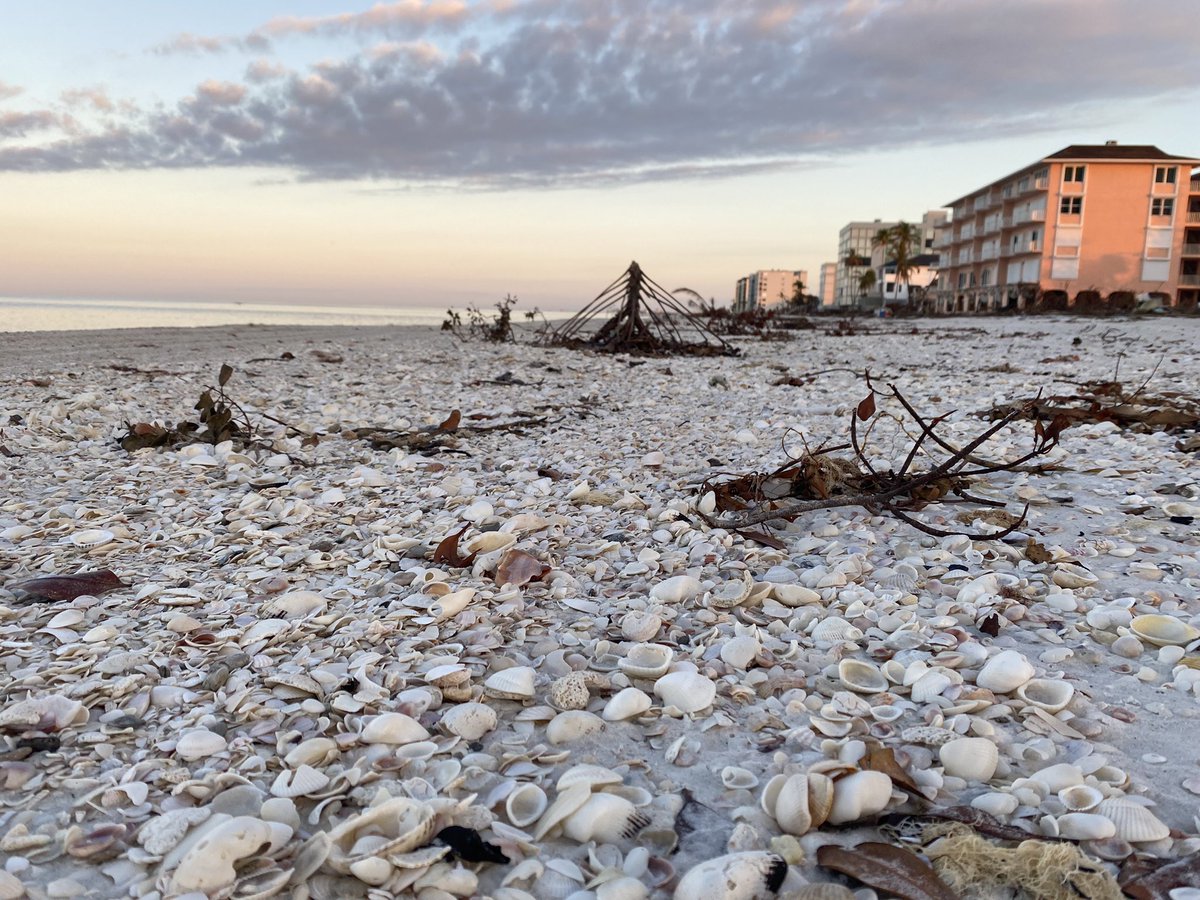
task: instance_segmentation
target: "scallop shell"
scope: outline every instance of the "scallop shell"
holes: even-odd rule
[[[1035,672],[1033,665],[1021,654],[1012,650],[1005,650],[989,658],[978,673],[976,684],[995,693],[1010,693],[1034,677]]]
[[[720,777],[724,786],[729,790],[752,789],[758,785],[759,779],[749,770],[735,766],[727,766],[722,769]]]
[[[540,818],[547,808],[547,798],[545,792],[537,785],[528,782],[519,786],[508,795],[505,802],[505,811],[510,823],[520,828],[524,828],[532,824]]]
[[[729,609],[739,605],[749,598],[754,586],[753,577],[746,571],[740,580],[725,582],[710,592],[708,604],[711,608],[724,609]]]
[[[891,779],[884,773],[873,771],[860,771],[844,777],[834,782],[833,803],[827,822],[831,824],[843,824],[860,820],[877,814],[883,811],[891,800],[892,784]]]
[[[656,636],[662,626],[663,620],[657,614],[641,611],[632,611],[623,616],[620,623],[622,636],[628,640],[636,642],[647,642]]]
[[[1182,646],[1200,638],[1200,630],[1172,616],[1157,614],[1136,616],[1130,624],[1130,630],[1140,638],[1157,646]]]
[[[589,764],[579,764],[572,767],[562,774],[556,783],[556,788],[560,793],[576,786],[585,785],[590,789],[606,785],[622,784],[623,780],[622,776],[610,769],[600,766]]]
[[[183,733],[176,743],[175,753],[182,759],[190,762],[199,760],[225,750],[227,746],[226,740],[222,735],[216,734],[205,729],[197,729]]]
[[[382,744],[399,745],[426,740],[430,736],[428,731],[416,720],[409,716],[401,713],[385,713],[370,718],[365,723],[359,735],[360,741],[367,744]]]
[[[618,663],[619,668],[630,678],[657,679],[668,671],[673,659],[673,651],[668,647],[658,644],[643,643],[634,645]]]
[[[272,784],[270,792],[273,796],[283,798],[294,798],[308,795],[321,791],[330,784],[330,778],[322,772],[308,765],[302,765],[294,771],[285,770],[278,775]]]
[[[716,684],[699,672],[681,671],[664,675],[655,682],[654,692],[663,700],[665,705],[672,706],[685,714],[696,713],[711,706],[716,696]]]
[[[113,531],[99,529],[88,529],[73,533],[70,537],[70,542],[77,547],[84,548],[92,548],[102,546],[113,541],[116,537]]]
[[[692,598],[698,595],[703,588],[701,582],[692,576],[678,575],[667,579],[655,585],[650,591],[649,596],[654,600],[660,603],[678,603]]]
[[[495,672],[483,682],[484,691],[489,696],[500,699],[525,700],[533,698],[535,693],[534,683],[536,674],[533,668],[526,666],[515,666]]]
[[[440,724],[443,729],[450,733],[471,741],[477,740],[497,726],[498,718],[496,711],[482,703],[469,702],[457,705],[443,713]]]
[[[830,643],[851,642],[859,640],[863,637],[863,631],[844,619],[836,616],[831,616],[820,621],[813,628],[810,634],[814,641]]]
[[[581,710],[570,710],[561,713],[549,722],[546,728],[546,738],[553,744],[570,743],[602,730],[604,726],[604,720],[592,713]]]
[[[674,893],[675,900],[769,900],[774,897],[788,875],[789,866],[782,856],[762,851],[748,851],[724,855],[701,862],[682,876]]]
[[[847,658],[840,661],[838,665],[839,678],[846,687],[853,691],[871,694],[883,692],[889,688],[890,684],[882,672],[872,663],[857,659]]]
[[[939,747],[939,758],[947,775],[961,778],[969,782],[985,782],[991,779],[995,774],[999,759],[998,747],[988,738],[956,738]]]
[[[1017,696],[1028,703],[1051,713],[1056,713],[1068,706],[1075,692],[1074,686],[1063,680],[1034,678],[1019,687],[1016,692]]]
[[[580,843],[595,841],[599,843],[615,843],[633,837],[650,823],[650,819],[628,800],[608,793],[598,793],[589,797],[586,802],[564,820],[564,835]]]
[[[608,721],[621,721],[636,717],[650,709],[653,700],[644,692],[637,688],[630,687],[622,690],[608,700],[601,714],[602,718]]]
[[[1069,786],[1057,792],[1057,796],[1067,810],[1073,812],[1085,812],[1093,810],[1096,806],[1104,800],[1105,796],[1100,790],[1090,785],[1085,784]]]
[[[1103,801],[1094,809],[1096,813],[1110,820],[1115,826],[1115,838],[1133,843],[1157,841],[1169,837],[1170,829],[1147,808],[1122,798],[1111,798]]]

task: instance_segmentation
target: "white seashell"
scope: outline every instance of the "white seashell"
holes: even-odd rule
[[[573,787],[582,785],[587,786],[589,790],[606,785],[620,785],[623,781],[622,776],[614,771],[605,767],[589,764],[580,764],[572,767],[561,775],[556,783],[556,788],[560,793]]]
[[[839,677],[843,684],[852,691],[871,694],[883,692],[889,688],[889,682],[880,669],[870,662],[851,658],[841,659],[838,665]]]
[[[831,616],[822,620],[815,625],[810,633],[814,641],[830,643],[851,642],[857,641],[863,637],[863,631],[844,619],[836,616]]]
[[[476,535],[464,542],[463,547],[467,553],[487,554],[505,550],[515,544],[517,539],[516,535],[510,532],[500,531],[487,531]]]
[[[1083,773],[1076,765],[1063,763],[1049,766],[1036,771],[1029,778],[1043,787],[1047,793],[1056,793],[1063,789],[1083,783]]]
[[[1102,791],[1090,785],[1083,784],[1067,787],[1057,792],[1057,796],[1067,810],[1071,812],[1085,812],[1093,810],[1105,797]]]
[[[586,802],[564,820],[563,831],[565,836],[580,843],[595,841],[599,843],[615,843],[633,837],[651,821],[627,799],[606,793],[597,793],[589,797]]]
[[[534,683],[536,674],[533,668],[526,666],[515,666],[498,671],[489,676],[483,683],[485,693],[492,697],[501,699],[524,700],[533,698],[535,693]]]
[[[650,598],[661,603],[679,603],[693,598],[699,594],[703,588],[701,582],[692,576],[684,575],[678,575],[667,579],[655,585],[649,592]]]
[[[1130,625],[1130,630],[1141,639],[1157,646],[1177,645],[1182,646],[1200,638],[1200,630],[1180,620],[1168,615],[1153,614],[1134,617]]]
[[[752,789],[758,785],[759,779],[749,770],[735,766],[725,766],[721,772],[721,779],[724,786],[729,790]]]
[[[1070,703],[1075,691],[1074,686],[1064,680],[1042,679],[1034,678],[1019,687],[1016,692],[1018,697],[1035,706],[1051,713],[1056,713],[1062,710]]]
[[[992,741],[985,737],[953,739],[939,747],[939,758],[947,775],[961,778],[969,782],[986,782],[994,776],[999,760],[998,749]]]
[[[605,882],[597,887],[595,891],[596,900],[643,900],[649,896],[649,888],[636,878],[624,875]]]
[[[601,714],[603,719],[609,721],[623,721],[640,715],[648,710],[652,704],[651,698],[641,690],[633,687],[629,687],[622,690],[608,700]]]
[[[1072,812],[1058,817],[1056,821],[1059,836],[1073,840],[1100,840],[1112,837],[1116,834],[1116,827],[1113,822],[1101,815],[1082,812]]]
[[[546,728],[547,739],[553,744],[569,743],[601,731],[604,726],[604,720],[592,713],[582,710],[569,710],[558,714],[555,718],[550,721]]]
[[[1011,793],[989,792],[980,795],[971,801],[971,807],[978,809],[998,817],[1011,815],[1020,805],[1019,799]]]
[[[729,609],[737,606],[749,598],[754,586],[752,576],[746,571],[740,580],[734,581],[727,581],[711,591],[709,595],[709,606],[718,609]]]
[[[780,603],[786,606],[793,607],[821,603],[823,598],[817,591],[811,589],[795,583],[779,583],[773,585],[771,589],[772,596]]]
[[[89,719],[88,709],[80,702],[57,693],[43,696],[28,698],[4,707],[0,712],[0,730],[17,726],[37,726],[43,730],[54,731],[86,724]]]
[[[400,745],[429,739],[429,733],[418,721],[407,715],[400,713],[385,713],[368,719],[359,736],[362,743]]]
[[[534,841],[541,841],[548,834],[587,802],[592,797],[592,786],[588,783],[579,783],[559,791],[554,801],[542,816],[533,835]]]
[[[930,669],[922,674],[911,686],[910,697],[913,702],[919,704],[929,703],[941,695],[945,691],[952,686],[953,680],[945,673],[934,669]]]
[[[237,877],[235,866],[240,860],[259,853],[262,848],[272,843],[276,837],[272,828],[273,824],[248,816],[237,816],[222,822],[202,836],[183,857],[170,880],[170,893],[204,892],[213,895],[232,885]]]
[[[452,687],[470,680],[470,669],[465,665],[457,663],[451,663],[435,666],[428,670],[423,677],[426,682],[439,688]]]
[[[813,827],[809,804],[809,783],[807,774],[801,773],[786,778],[778,789],[772,805],[772,813],[783,832],[797,836],[803,836]],[[766,792],[764,792],[764,804],[766,801]]]
[[[207,807],[186,807],[169,811],[150,819],[139,828],[137,834],[137,842],[149,853],[155,856],[163,856],[173,848],[179,845],[190,828],[206,821],[210,817],[212,810]]]
[[[308,765],[302,765],[294,771],[285,770],[276,777],[270,789],[270,793],[275,797],[292,798],[312,794],[322,790],[330,783],[329,777]]]
[[[270,601],[265,608],[269,615],[287,618],[300,618],[323,611],[328,606],[328,600],[314,591],[289,591],[281,594]]]
[[[197,729],[183,733],[176,743],[175,754],[189,763],[218,753],[226,749],[227,745],[226,739],[222,736],[204,729]]]
[[[524,828],[532,824],[540,818],[547,808],[547,798],[545,792],[535,784],[527,783],[519,786],[507,796],[505,803],[505,812],[510,822],[520,828]]]
[[[827,821],[831,824],[841,824],[857,821],[877,814],[886,808],[891,799],[892,783],[888,775],[875,771],[859,771],[834,781],[833,802]]]
[[[470,741],[477,740],[497,726],[498,720],[497,712],[485,704],[472,702],[457,705],[446,711],[440,721],[441,727],[450,733]]]
[[[641,611],[633,611],[624,615],[621,620],[621,628],[622,636],[631,641],[638,642],[647,642],[656,636],[662,625],[662,619],[657,614]]]
[[[1094,574],[1084,567],[1075,563],[1057,563],[1051,578],[1054,584],[1069,589],[1086,587],[1096,583],[1099,579]]]
[[[664,675],[655,682],[654,690],[666,705],[674,707],[684,714],[696,713],[711,706],[716,696],[716,684],[700,672],[681,671]]]
[[[77,609],[71,608],[62,611],[51,618],[47,624],[46,628],[70,628],[83,622],[85,618],[83,611]]]
[[[976,679],[977,685],[997,693],[1009,693],[1029,681],[1035,675],[1035,668],[1024,656],[1014,650],[1005,650],[989,658],[980,671]]]
[[[70,537],[70,542],[74,545],[81,548],[92,548],[105,545],[111,542],[116,538],[114,532],[100,529],[89,529],[73,533]]]
[[[634,645],[618,663],[618,668],[631,678],[657,679],[668,671],[673,659],[673,651],[664,645],[643,643]]]
[[[365,884],[378,887],[386,883],[393,873],[394,868],[386,859],[376,856],[369,856],[349,864],[349,872]]]
[[[883,705],[870,708],[872,718],[879,722],[885,723],[889,723],[897,721],[903,716],[905,711],[903,707],[895,705]]]
[[[680,880],[674,894],[675,900],[772,900],[788,875],[789,866],[782,856],[762,851],[746,851],[713,858],[700,863],[688,871]]]
[[[278,823],[286,825],[294,831],[298,831],[302,824],[294,799],[282,797],[271,797],[264,801],[259,812],[259,817],[265,821]]]
[[[759,653],[761,646],[757,638],[747,635],[741,635],[724,642],[721,647],[719,654],[722,661],[736,669],[746,669]]]
[[[1170,836],[1170,829],[1145,807],[1122,798],[1112,798],[1102,801],[1093,812],[1110,820],[1114,824],[1116,838],[1134,843],[1162,840]]]

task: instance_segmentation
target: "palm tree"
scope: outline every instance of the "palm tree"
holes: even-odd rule
[[[896,225],[887,229],[881,229],[876,235],[873,242],[876,247],[883,247],[886,257],[890,258],[895,268],[895,281],[897,285],[903,284],[905,288],[905,296],[908,297],[911,274],[915,267],[912,262],[913,251],[921,246],[921,231],[917,226],[901,221]]]
[[[859,290],[859,299],[870,292],[876,284],[877,280],[874,269],[867,269],[859,278],[858,284]]]
[[[714,297],[706,301],[701,294],[687,287],[681,287],[674,290],[670,293],[683,295],[686,299],[686,305],[690,308],[696,309],[701,315],[713,315],[719,310]]]
[[[798,278],[794,281],[793,288],[793,293],[790,299],[790,304],[797,309],[802,309],[805,305],[805,286],[802,280]]]

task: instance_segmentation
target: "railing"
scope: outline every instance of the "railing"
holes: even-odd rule
[[[1187,214],[1187,223],[1192,224],[1196,223],[1200,223],[1200,210],[1195,211],[1189,211]]]
[[[1200,256],[1200,243],[1185,243],[1182,247],[1182,256]]]
[[[1194,194],[1200,194],[1200,177],[1190,179],[1190,192]]]
[[[1200,286],[1200,274],[1184,274],[1179,276],[1179,284],[1182,286]]]
[[[992,247],[990,248],[986,248],[982,250],[979,257],[981,261],[986,261],[996,259],[998,255],[998,251],[997,248]]]
[[[1038,178],[1033,181],[1033,189],[1039,191],[1048,189],[1049,183],[1048,177],[1041,177],[1043,178]]]

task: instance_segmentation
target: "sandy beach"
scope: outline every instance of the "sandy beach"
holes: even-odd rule
[[[831,371],[794,386],[775,382],[822,370],[869,370],[880,389],[891,382],[957,439],[980,432],[984,409],[1094,379],[1200,395],[1200,320],[1043,318],[868,322],[857,337],[801,330],[788,342],[739,341],[741,357],[634,359],[515,344],[462,343],[432,328],[229,327],[3,335],[0,380],[0,897],[569,897],[670,897],[692,867],[730,852],[775,854],[788,865],[779,896],[830,881],[885,898],[816,863],[817,848],[877,838],[877,815],[972,803],[1036,837],[1068,832],[1114,874],[1129,855],[1171,860],[1199,849],[1200,675],[1200,469],[1178,434],[1126,431],[1108,423],[1068,428],[1044,472],[996,472],[974,488],[1029,518],[1005,541],[937,538],[856,506],[813,512],[774,532],[783,550],[708,525],[697,511],[706,478],[774,469],[807,446],[841,441],[867,386],[852,372]],[[831,770],[841,783],[855,774],[868,742],[890,748],[921,797],[892,784],[876,811],[788,834],[772,806],[783,776]],[[127,423],[179,423],[225,363],[234,369],[226,389],[255,424],[259,444],[122,449]],[[379,449],[349,431],[434,428],[456,410],[471,425],[532,424],[459,437],[439,454]],[[110,568],[124,585],[96,596],[31,600],[19,582]],[[509,862],[463,862],[433,840],[433,825],[473,828]],[[967,737],[995,746],[997,760],[982,779],[941,759],[940,746]],[[975,679],[1004,650],[1030,667],[1018,685],[985,691]],[[495,567],[514,548],[549,568],[539,580],[499,585]],[[858,659],[888,677],[879,691],[847,690],[838,662]],[[1137,616],[1171,617],[1179,637],[1159,645],[1136,636]],[[1147,810],[1167,830],[1124,834],[1113,805]],[[469,566],[433,561],[435,547],[463,526]],[[1018,454],[1033,430],[1024,422],[1003,433],[995,452]],[[1098,797],[1074,819],[1059,791],[1082,785]],[[903,454],[903,434],[879,432],[873,453]],[[740,604],[713,602],[740,581],[754,586]],[[929,670],[946,682],[913,700],[913,685]],[[836,640],[813,631],[836,617],[849,624]],[[977,627],[988,608],[1000,616],[996,635]],[[1026,556],[1030,539],[1051,553],[1046,562]],[[1037,703],[1031,683],[1066,703]]]

